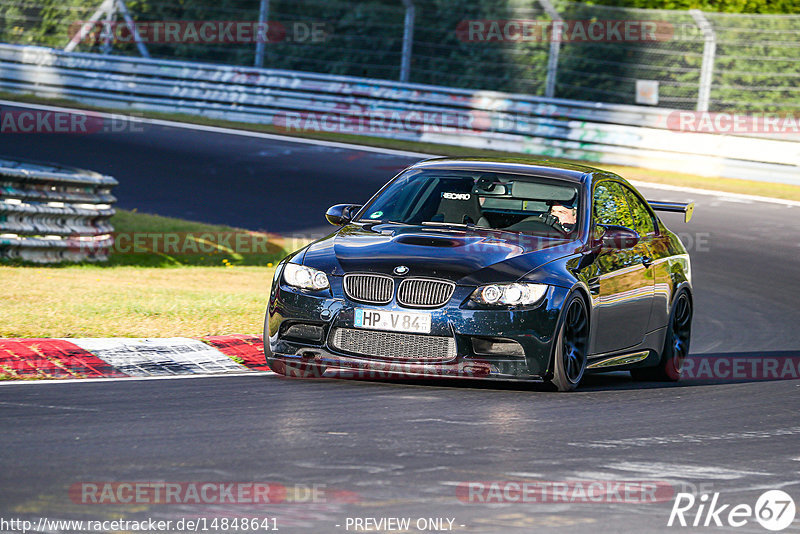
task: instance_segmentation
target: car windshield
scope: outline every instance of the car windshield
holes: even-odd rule
[[[524,233],[547,237],[574,237],[577,232],[580,197],[577,184],[532,176],[455,170],[435,170],[411,169],[396,179],[373,200],[361,213],[361,222],[391,222],[418,225],[464,226]]]

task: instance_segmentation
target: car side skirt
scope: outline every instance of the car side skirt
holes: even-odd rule
[[[627,370],[635,368],[656,366],[660,360],[660,354],[663,348],[666,331],[666,326],[647,334],[641,343],[633,347],[610,353],[590,355],[587,364],[587,372],[594,373]]]

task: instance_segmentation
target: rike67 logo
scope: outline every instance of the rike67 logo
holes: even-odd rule
[[[780,490],[770,490],[760,495],[754,506],[745,503],[733,504],[720,502],[720,493],[709,494],[705,492],[698,497],[690,493],[677,493],[667,525],[685,527],[742,527],[755,520],[764,528],[771,531],[782,531],[791,525],[795,518],[796,508],[794,501],[790,495]]]

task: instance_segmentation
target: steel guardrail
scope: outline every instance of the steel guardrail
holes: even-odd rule
[[[346,133],[515,152],[607,164],[628,165],[711,176],[800,184],[800,135],[734,135],[688,132],[670,130],[670,116],[679,110],[543,98],[517,94],[462,89],[302,72],[68,52],[40,47],[0,44],[0,90],[67,98],[116,108],[186,113],[214,118],[287,127],[287,120],[314,116],[339,118],[340,124],[355,123],[368,114],[402,118],[394,123],[388,119],[379,131],[356,129]]]

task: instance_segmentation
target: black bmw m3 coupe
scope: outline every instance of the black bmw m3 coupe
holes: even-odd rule
[[[636,379],[678,380],[689,349],[693,306],[689,256],[680,239],[665,226],[653,210],[682,211],[688,223],[694,204],[647,201],[624,178],[595,168],[530,159],[442,158],[423,161],[402,171],[363,205],[333,205],[325,216],[338,230],[287,257],[276,268],[265,321],[264,344],[267,362],[276,373],[297,376],[457,377],[545,382],[562,392],[576,388],[586,372],[629,370]]]

